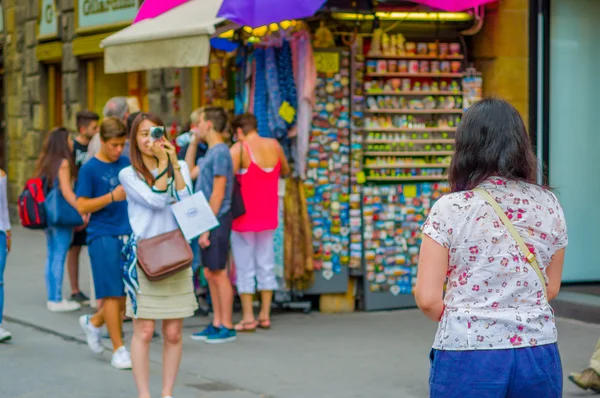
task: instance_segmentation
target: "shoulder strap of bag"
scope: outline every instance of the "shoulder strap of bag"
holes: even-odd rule
[[[547,298],[547,291],[545,279],[540,268],[535,255],[532,253],[526,245],[523,239],[517,231],[513,224],[508,218],[505,213],[495,199],[486,191],[480,188],[475,188],[473,191],[482,196],[495,211],[518,245],[540,280],[543,288],[545,297]]]

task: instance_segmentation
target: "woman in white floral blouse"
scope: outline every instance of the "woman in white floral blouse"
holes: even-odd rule
[[[560,287],[567,235],[563,211],[555,195],[547,189],[536,184],[537,163],[524,123],[514,107],[500,99],[484,99],[471,107],[465,114],[456,134],[456,152],[450,167],[449,178],[453,193],[443,197],[434,205],[424,226],[416,291],[417,304],[425,315],[439,324],[430,356],[431,361],[430,384],[431,397],[531,397],[558,398],[562,396],[562,367],[557,345],[557,334],[553,311],[548,302],[557,295]],[[475,188],[483,189],[498,203],[539,265],[539,275],[494,209]]]

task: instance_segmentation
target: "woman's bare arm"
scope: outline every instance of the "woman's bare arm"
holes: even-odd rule
[[[418,275],[415,295],[418,306],[425,315],[430,319],[436,322],[440,320],[444,310],[443,291],[449,264],[449,253],[448,249],[442,246],[425,234],[423,234],[422,243],[420,251],[418,269]]]
[[[565,248],[564,248],[557,251],[552,258],[551,262],[546,269],[546,274],[549,280],[549,283],[547,289],[548,299],[549,301],[553,299],[558,295],[560,288],[561,284],[563,267],[565,254]]]
[[[70,164],[67,159],[63,159],[58,172],[59,187],[64,198],[73,208],[77,209],[77,203],[76,196],[73,189]]]

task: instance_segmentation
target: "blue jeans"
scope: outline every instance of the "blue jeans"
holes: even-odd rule
[[[71,243],[72,237],[73,229],[64,227],[48,227],[45,231],[47,242],[47,258],[45,274],[47,291],[48,301],[59,302],[62,300],[62,289],[65,261]]]
[[[0,325],[3,321],[4,297],[4,272],[6,264],[7,254],[7,250],[6,235],[4,231],[0,231]]]
[[[534,347],[490,350],[453,351],[432,350],[430,355],[431,367],[429,384],[430,384],[430,398],[476,398],[529,398],[533,397],[556,398],[562,398],[563,383],[562,366],[557,344],[550,344]]]

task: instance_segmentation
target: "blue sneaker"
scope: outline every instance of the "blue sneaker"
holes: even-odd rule
[[[221,329],[216,327],[211,323],[202,331],[193,334],[189,337],[193,340],[200,341],[206,341],[208,337],[209,336],[213,335],[218,334]]]
[[[235,329],[228,329],[224,327],[220,327],[217,333],[208,336],[205,342],[208,344],[218,344],[236,341],[237,337]]]

